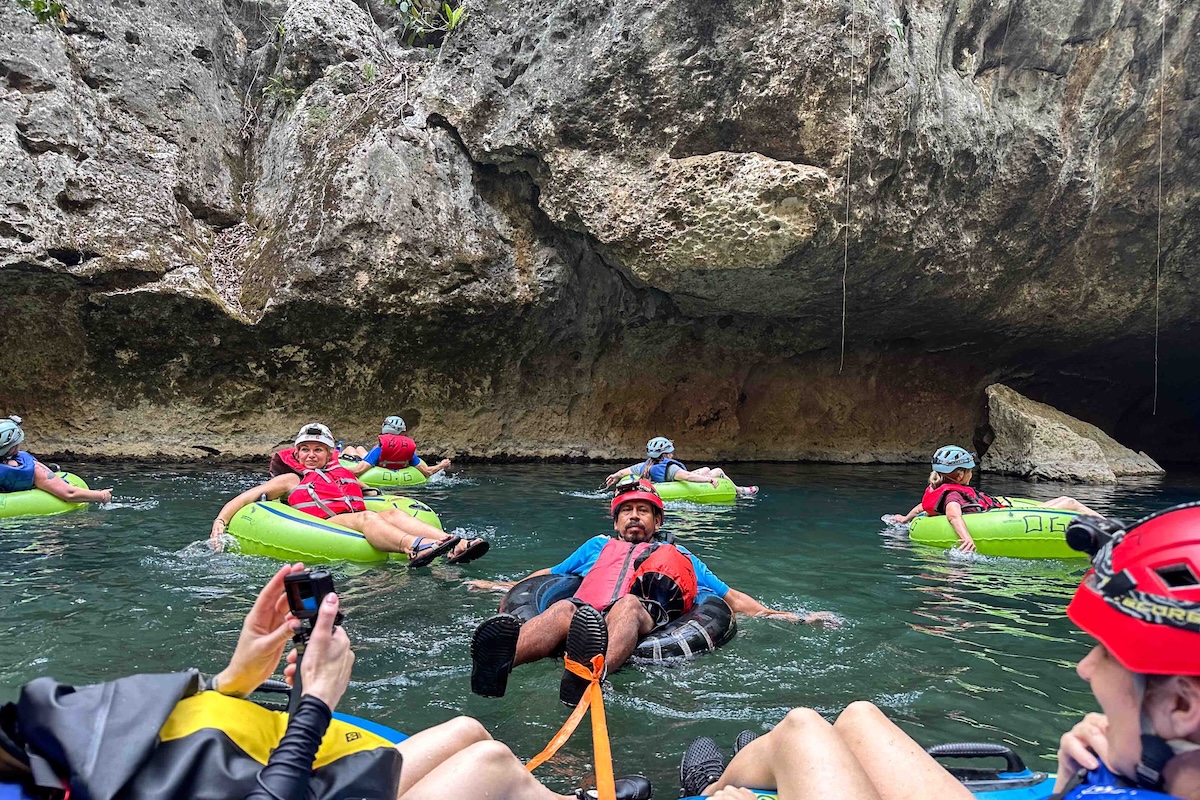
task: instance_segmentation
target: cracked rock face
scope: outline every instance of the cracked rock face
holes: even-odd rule
[[[142,5],[79,4],[63,29],[42,25],[12,3],[0,12],[0,297],[8,364],[0,411],[25,415],[34,449],[110,455],[264,454],[300,423],[323,417],[348,441],[368,436],[389,412],[420,420],[419,442],[460,454],[635,457],[651,434],[670,434],[690,457],[922,461],[940,441],[970,441],[985,422],[984,386],[1000,381],[1094,423],[1162,459],[1200,459],[1196,427],[1200,358],[1194,346],[1197,135],[1198,8],[1151,2],[908,3],[757,0],[736,3],[564,0],[546,8],[488,0],[470,4],[467,23],[434,51],[406,46],[395,10],[385,4],[301,0],[228,4],[146,0]],[[1158,317],[1159,375],[1149,369]]]

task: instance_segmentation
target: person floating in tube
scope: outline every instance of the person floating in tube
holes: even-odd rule
[[[962,519],[963,514],[976,513],[1010,506],[1003,498],[994,498],[969,486],[976,464],[972,455],[961,447],[947,446],[938,449],[933,456],[927,488],[921,501],[906,514],[887,515],[882,519],[889,524],[907,524],[922,513],[932,517],[944,514],[960,541],[959,549],[965,552],[975,551],[975,545]],[[1063,509],[1081,514],[1099,516],[1096,512],[1069,496],[1062,496],[1040,503],[1042,507]]]
[[[445,532],[398,509],[377,512],[365,509],[362,484],[336,459],[334,439],[328,427],[319,423],[311,423],[302,427],[296,437],[289,458],[301,472],[288,471],[238,495],[223,506],[212,525],[210,540],[214,550],[220,551],[226,527],[240,509],[259,500],[265,495],[267,499],[285,498],[290,506],[320,519],[327,519],[363,534],[369,543],[379,551],[408,553],[411,567],[425,566],[439,555],[447,554],[449,563],[466,563],[484,555],[490,546],[487,541],[477,538],[468,541]]]
[[[74,503],[110,503],[112,496],[112,489],[94,490],[80,488],[69,483],[20,447],[25,438],[21,417],[15,415],[0,420],[0,493],[40,489],[63,501]]]
[[[662,501],[651,482],[632,478],[618,484],[610,507],[615,534],[595,536],[556,566],[533,573],[530,577],[549,574],[582,576],[583,582],[573,598],[558,601],[523,625],[516,616],[502,612],[483,621],[474,632],[471,644],[472,669],[471,686],[473,693],[488,697],[504,696],[512,667],[548,657],[565,645],[568,657],[579,663],[588,663],[594,655],[604,654],[606,669],[617,669],[631,656],[639,639],[688,610],[698,591],[707,591],[723,598],[734,612],[813,624],[836,623],[836,618],[828,612],[812,612],[802,619],[795,613],[767,608],[750,596],[729,587],[686,549],[658,537],[664,514]],[[587,681],[564,668],[559,699],[570,707],[577,704],[587,686]],[[516,582],[468,581],[472,589],[507,590]]]
[[[670,481],[678,481],[708,483],[715,488],[718,484],[719,479],[730,477],[719,467],[702,467],[689,471],[684,464],[674,458],[674,445],[667,437],[657,436],[648,441],[646,449],[647,457],[646,461],[624,468],[607,476],[605,486],[611,486],[622,478],[630,476],[645,478],[655,483],[664,483]],[[737,497],[751,497],[757,494],[760,489],[756,486],[735,486]]]
[[[346,447],[344,454],[358,458],[357,462],[348,460],[347,468],[358,477],[373,467],[394,470],[399,470],[410,466],[416,468],[427,478],[450,468],[451,464],[450,459],[443,459],[435,465],[426,464],[416,453],[416,442],[406,434],[407,427],[404,420],[398,416],[389,416],[383,422],[378,444],[369,451],[364,447]]]
[[[171,674],[135,675],[102,684],[74,687],[41,677],[23,686],[19,701],[0,707],[0,798],[120,797],[129,800],[181,800],[220,797],[232,800],[335,799],[388,800],[451,798],[458,800],[570,800],[595,796],[583,790],[564,796],[542,786],[506,746],[494,740],[477,720],[461,716],[416,733],[395,745],[355,721],[334,718],[333,713],[347,688],[355,658],[348,635],[340,624],[340,599],[334,591],[312,599],[301,613],[314,619],[304,638],[304,654],[300,665],[301,693],[290,716],[244,699],[277,669],[287,642],[302,626],[284,592],[287,584],[307,584],[315,577],[298,563],[283,567],[267,582],[247,616],[228,666],[207,681],[195,670]],[[645,777],[630,776],[616,779],[617,800],[648,800],[653,791]],[[289,684],[295,681],[296,649],[288,653],[284,672]]]
[[[1117,521],[1080,515],[1067,528],[1070,545],[1092,555],[1092,565],[1067,608],[1067,616],[1097,641],[1076,668],[1100,707],[1100,713],[1090,713],[1060,739],[1054,797],[1063,800],[1200,800],[1200,504],[1193,503],[1155,514],[1129,526]],[[749,800],[754,795],[741,787],[777,789],[779,797],[927,798],[931,800],[970,800],[973,795],[872,704],[860,701],[847,707],[832,726],[812,709],[793,709],[776,728],[761,737],[739,736],[740,749],[727,767],[713,740],[702,737],[690,745],[680,765],[684,796],[703,795],[725,800]]]

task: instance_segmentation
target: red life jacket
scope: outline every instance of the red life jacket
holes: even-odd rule
[[[671,545],[649,542],[633,544],[615,538],[606,543],[593,567],[588,571],[574,597],[602,611],[610,607],[615,601],[629,593],[635,581],[647,572],[641,568],[650,561],[658,551],[673,551],[684,558],[685,566],[676,561],[668,566],[669,557],[665,554],[653,562],[651,571],[673,577],[676,572],[682,576],[690,575],[690,599],[694,600],[697,589],[695,573],[690,560]],[[687,597],[687,592],[685,588],[682,593]]]
[[[976,504],[980,508],[964,508],[963,513],[970,513],[1008,507],[1004,502],[977,491],[968,486],[949,483],[943,483],[936,487],[927,487],[922,500],[922,509],[927,515],[932,516],[943,514],[945,502],[944,496],[948,493],[955,492],[962,494],[969,504]]]
[[[672,545],[663,545],[654,549],[638,566],[635,573],[635,580],[629,592],[656,606],[657,612],[651,611],[657,624],[664,624],[679,617],[693,606],[698,590],[698,584],[693,563],[688,556]]]
[[[365,511],[365,506],[361,486],[353,474],[338,464],[331,468],[305,471],[298,486],[287,496],[287,504],[296,509],[322,519],[327,519],[338,514]]]
[[[280,450],[273,454],[269,468],[270,477],[277,477],[284,474],[295,474],[303,477],[305,469],[299,461],[294,447]],[[339,464],[338,459],[339,451],[333,448],[330,460],[326,465],[326,469]]]
[[[416,447],[414,440],[407,436],[392,434],[383,434],[378,438],[381,452],[377,466],[386,469],[401,469],[410,466]]]

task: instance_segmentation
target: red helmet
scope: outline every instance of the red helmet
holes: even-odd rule
[[[1068,538],[1075,532],[1077,541],[1090,538],[1093,543],[1104,542],[1101,546],[1081,548],[1094,551],[1093,568],[1087,573],[1067,609],[1068,617],[1097,640],[1128,670],[1143,674],[1200,676],[1200,503],[1175,507],[1146,518],[1124,530],[1111,532],[1102,521],[1082,516],[1072,523]]]
[[[615,519],[619,508],[622,504],[636,500],[642,500],[650,503],[657,511],[659,517],[663,516],[664,508],[662,500],[651,481],[640,479],[626,479],[618,483],[615,488],[615,495],[611,503],[610,510],[611,516]]]

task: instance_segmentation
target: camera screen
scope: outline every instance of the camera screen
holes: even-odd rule
[[[313,592],[314,588],[314,584],[310,582],[305,582],[297,586],[297,594],[301,604],[302,608],[308,611],[317,611],[317,600]]]

